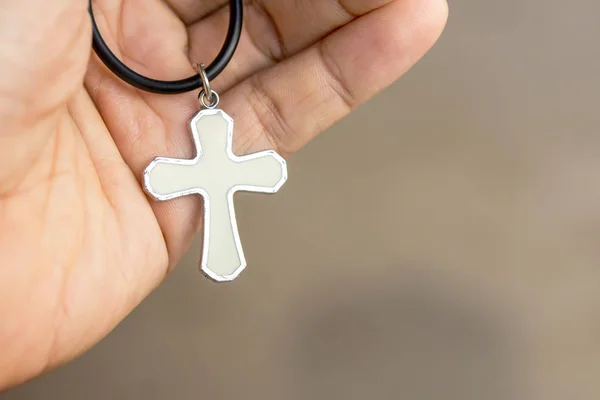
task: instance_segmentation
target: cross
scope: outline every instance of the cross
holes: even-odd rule
[[[266,151],[243,156],[235,156],[232,149],[233,133],[233,120],[221,110],[201,110],[190,122],[196,156],[192,159],[155,158],[144,171],[144,188],[155,200],[164,201],[188,195],[199,194],[204,198],[204,241],[200,268],[207,276],[216,281],[230,281],[236,278],[247,265],[241,244],[235,215],[233,198],[236,191],[243,191],[265,193],[275,193],[281,188],[287,179],[287,168],[285,160],[274,151]]]

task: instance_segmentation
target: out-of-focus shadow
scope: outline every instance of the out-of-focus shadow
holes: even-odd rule
[[[464,285],[419,273],[401,275],[402,282],[364,286],[340,295],[316,296],[320,301],[311,301],[315,296],[296,300],[304,302],[302,308],[310,311],[287,326],[286,335],[280,354],[288,360],[280,365],[288,367],[286,399],[397,399],[516,400],[523,397],[522,378],[524,374],[518,333],[509,313],[491,304],[489,299],[473,293]]]

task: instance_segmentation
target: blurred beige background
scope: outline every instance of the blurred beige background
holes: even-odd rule
[[[272,197],[245,195],[236,199],[241,231],[250,265],[239,281],[225,286],[212,285],[196,271],[197,244],[171,278],[102,343],[73,364],[1,396],[5,399],[290,399],[478,399],[600,399],[600,44],[600,3],[593,0],[451,0],[451,18],[441,41],[426,58],[394,86],[347,118],[290,160],[291,179],[282,192]]]

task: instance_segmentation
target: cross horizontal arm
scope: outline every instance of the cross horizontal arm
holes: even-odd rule
[[[198,185],[197,168],[193,168],[198,163],[193,160],[186,160],[166,158],[156,158],[148,167],[144,173],[145,187],[147,191],[158,200],[168,200],[192,194],[205,194]]]
[[[238,183],[236,186],[238,190],[247,191],[269,193],[275,193],[281,188],[287,179],[287,165],[285,160],[274,151],[265,151],[245,156],[237,157],[236,179]]]

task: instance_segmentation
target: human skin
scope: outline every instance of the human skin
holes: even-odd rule
[[[134,89],[111,74],[91,52],[91,31],[87,0],[0,0],[0,390],[16,385],[75,358],[103,338],[157,286],[182,257],[200,227],[202,204],[197,196],[159,203],[150,200],[139,187],[143,169],[156,156],[191,157],[193,150],[187,121],[199,107],[195,92],[172,96],[151,94]],[[238,155],[272,148],[284,156],[295,152],[320,133],[400,77],[428,51],[444,29],[448,10],[444,0],[245,0],[245,28],[237,51],[229,67],[212,83],[221,96],[221,108],[235,119],[234,150]],[[128,65],[140,73],[159,79],[174,80],[194,74],[191,61],[209,63],[220,47],[225,36],[228,13],[227,0],[99,0],[94,3],[95,16],[108,46]]]

